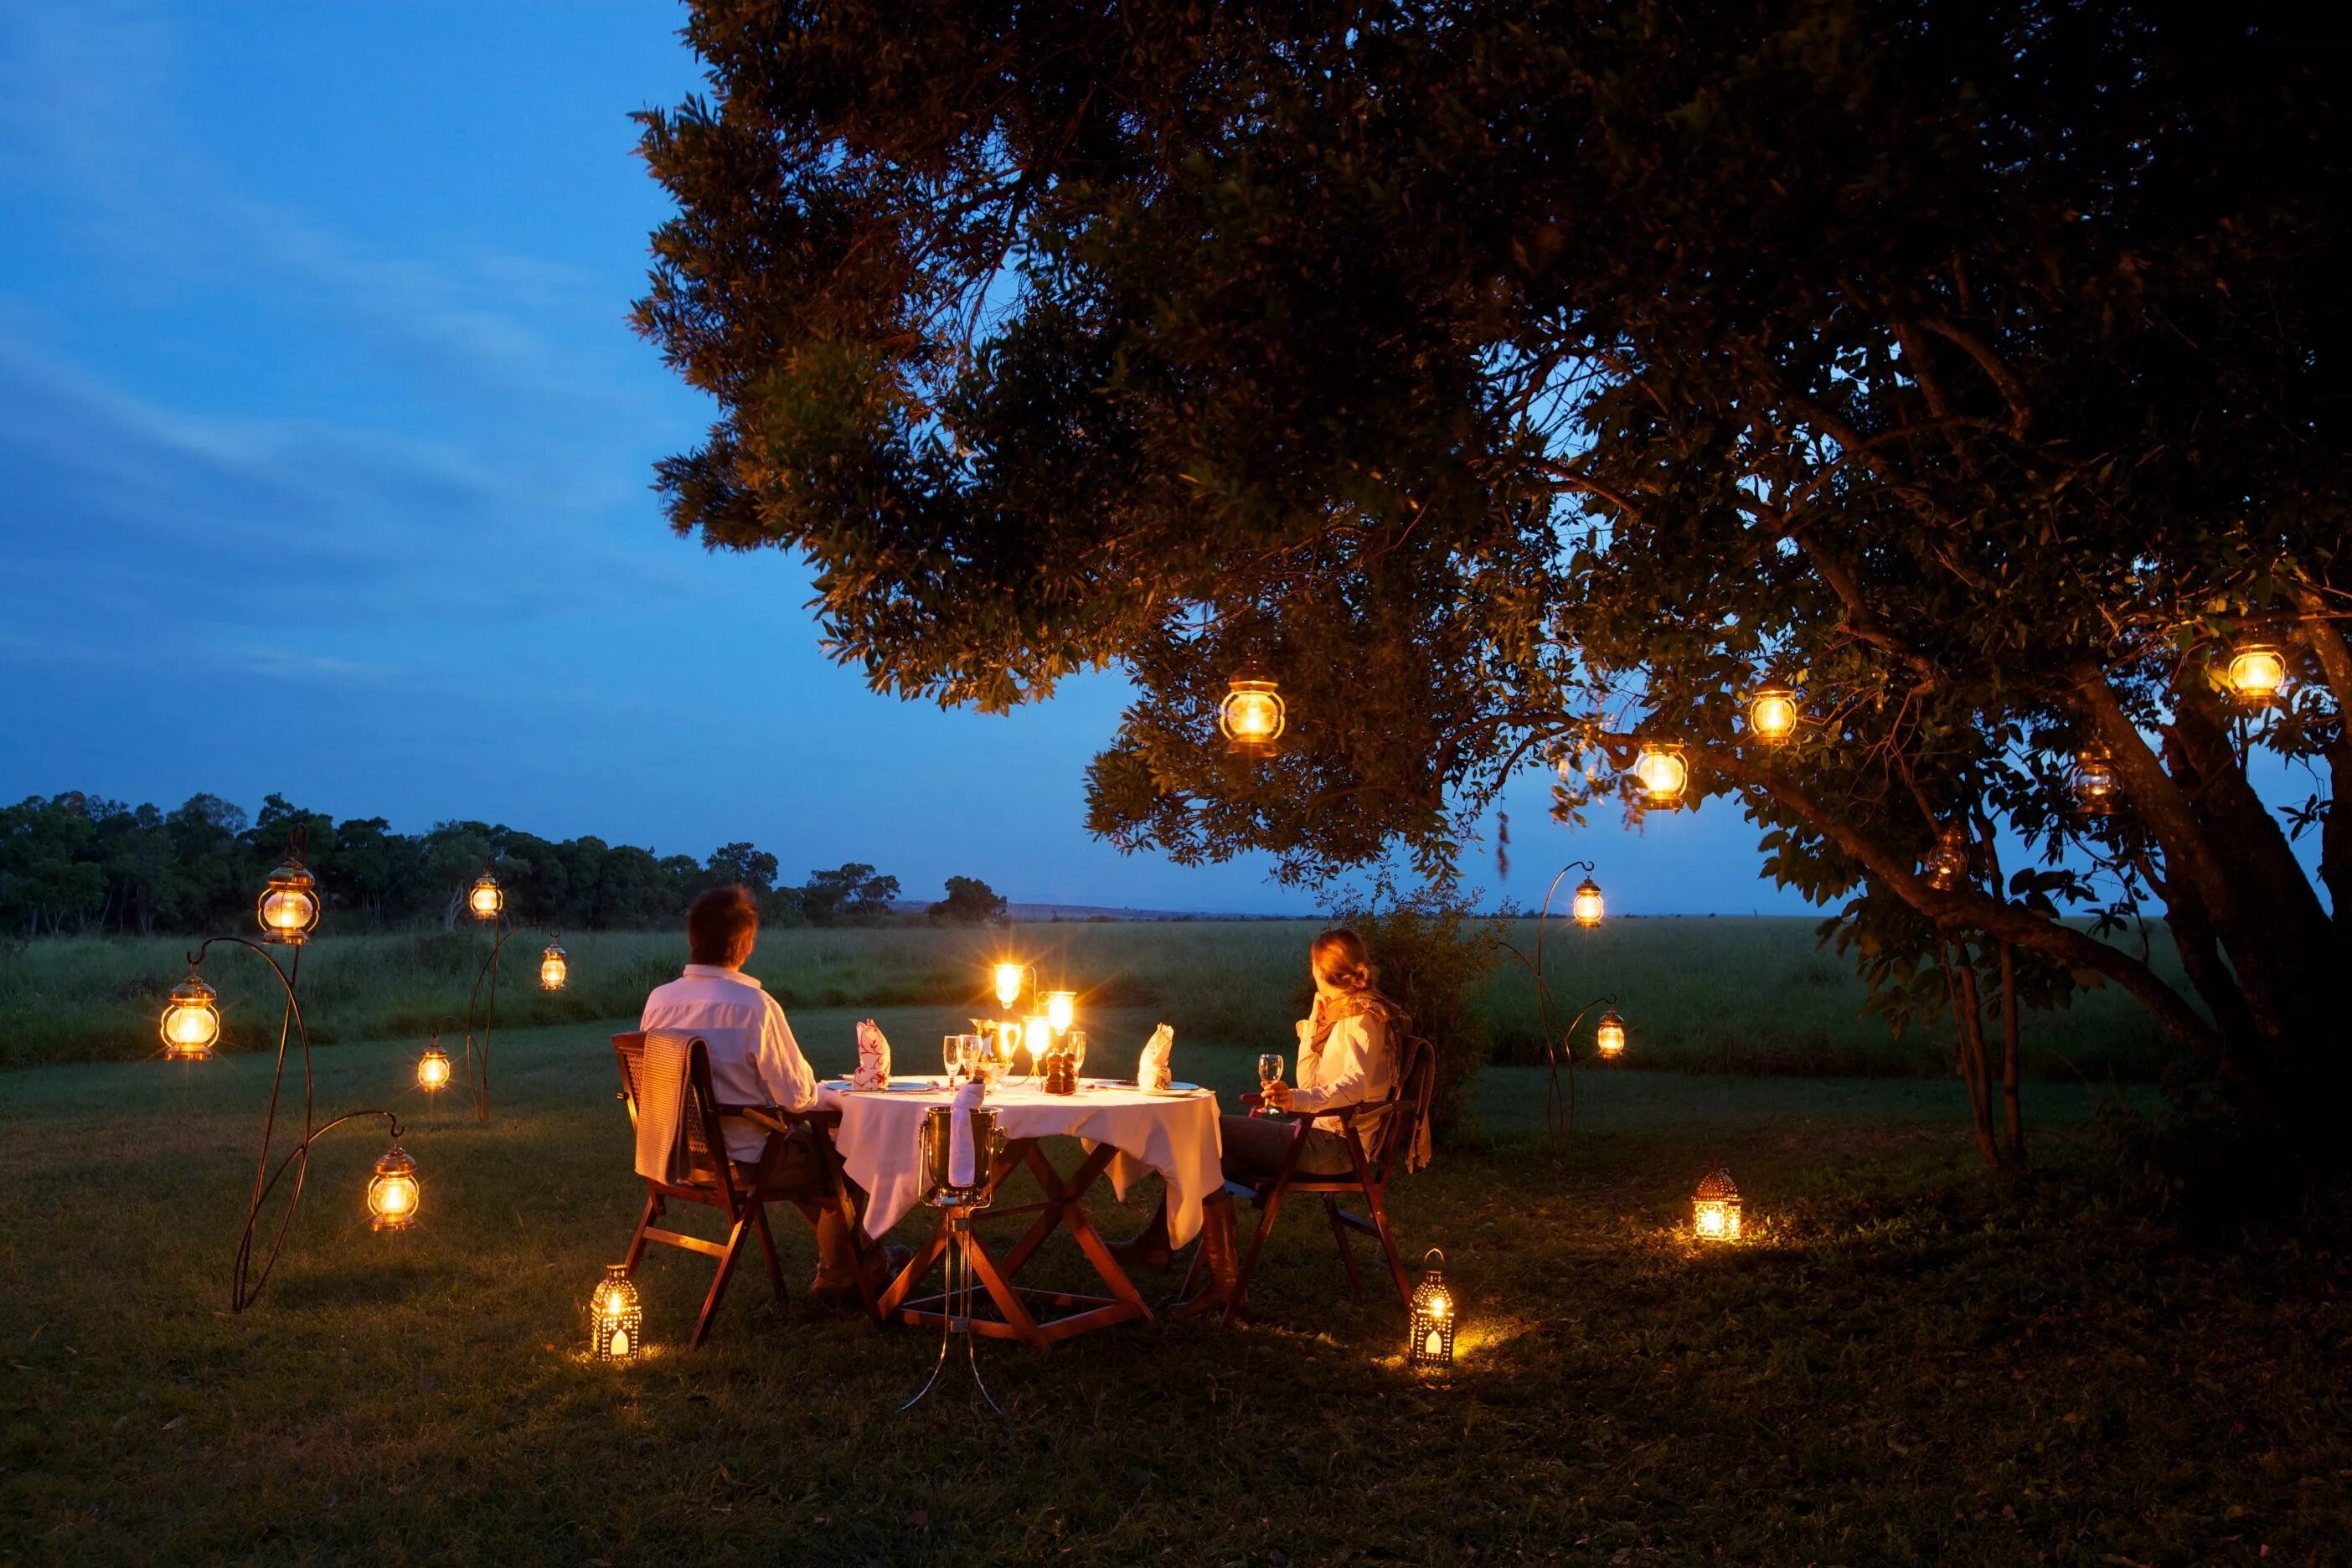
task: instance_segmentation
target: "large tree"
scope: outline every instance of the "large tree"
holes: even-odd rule
[[[1120,843],[1197,859],[1262,847],[1307,877],[1405,849],[1436,868],[1515,769],[1559,766],[1564,817],[1613,795],[1641,739],[1685,744],[1695,800],[1727,797],[1759,823],[1771,872],[1831,905],[1898,1007],[1933,989],[1953,997],[1991,1152],[1981,1008],[2047,1001],[2095,977],[2126,987],[2248,1105],[2327,1162],[2348,1075],[2343,995],[2352,820],[2329,811],[2330,783],[2352,760],[2346,638],[2346,52],[2339,34],[2242,5],[2185,21],[2150,7],[1965,0],[1388,4],[704,4],[687,31],[709,67],[710,95],[644,118],[643,155],[676,200],[639,324],[721,411],[705,444],[659,469],[673,523],[717,547],[794,549],[814,563],[824,637],[881,689],[994,710],[1042,696],[1074,670],[1122,667],[1139,695],[1091,774],[1091,825]],[[1245,667],[1279,680],[1293,719],[1278,760],[1226,757],[1214,705]],[[2282,705],[2250,710],[2214,686],[2217,659],[2253,635],[2280,643],[2294,679]],[[2126,916],[2159,911],[2194,994],[2064,913]],[[1743,729],[1744,698],[1773,679],[1798,686],[1810,721],[1779,748]],[[2069,771],[2086,751],[2119,777],[2116,809],[2084,815]],[[2284,819],[2259,795],[2282,759],[2318,783]],[[1955,830],[1969,852],[1945,879],[1921,867]],[[2289,840],[2317,831],[2322,892]],[[2034,863],[1998,868],[2005,829]]]

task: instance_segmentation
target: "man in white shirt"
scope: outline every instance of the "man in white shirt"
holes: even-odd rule
[[[680,978],[656,988],[646,999],[638,1027],[696,1035],[706,1042],[714,1094],[723,1103],[806,1110],[817,1104],[817,1078],[802,1054],[782,1007],[742,967],[754,949],[758,926],[758,905],[747,888],[733,885],[708,889],[695,899],[688,913],[689,960]],[[823,1161],[813,1128],[797,1125],[790,1130],[777,1169],[782,1194],[808,1217],[816,1234],[820,1264],[811,1294],[835,1296],[855,1291],[861,1259],[856,1233],[824,1197]],[[729,1155],[741,1166],[757,1163],[766,1150],[770,1130],[735,1118],[724,1128]]]

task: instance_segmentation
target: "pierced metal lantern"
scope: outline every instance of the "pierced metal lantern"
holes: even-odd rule
[[[256,907],[265,942],[281,945],[300,945],[306,942],[320,919],[321,906],[313,878],[300,861],[289,858],[271,872]]]
[[[551,942],[543,952],[540,970],[540,983],[542,990],[552,992],[563,989],[568,977],[568,962],[563,948]]]
[[[495,875],[486,869],[470,889],[467,897],[467,910],[476,919],[486,921],[497,920],[503,911],[504,897],[502,889]]]
[[[2286,683],[2287,668],[2284,653],[2277,645],[2267,641],[2245,641],[2235,647],[2225,668],[2224,680],[2233,698],[2251,706],[2264,706],[2275,700]]]
[[[1950,826],[1940,832],[1936,845],[1922,864],[1929,886],[1937,890],[1949,890],[1963,884],[1969,875],[1969,858],[1968,837],[1958,826]]]
[[[1286,725],[1286,708],[1275,681],[1259,679],[1234,678],[1219,709],[1219,728],[1228,740],[1228,754],[1255,759],[1275,755],[1277,742]]]
[[[452,1075],[451,1059],[440,1047],[436,1037],[421,1055],[416,1068],[416,1081],[419,1088],[428,1093],[436,1093],[448,1085]]]
[[[1604,902],[1601,889],[1591,878],[1587,877],[1577,889],[1571,904],[1571,913],[1576,925],[1589,929],[1596,927],[1601,922],[1604,912]]]
[[[172,989],[163,1014],[160,1031],[166,1058],[193,1061],[210,1059],[220,1034],[221,1025],[215,988],[192,971],[188,978]]]
[[[625,1264],[610,1264],[591,1299],[590,1352],[594,1360],[609,1362],[631,1362],[642,1352],[642,1308],[639,1295]]]
[[[1443,1252],[1433,1247],[1424,1255],[1424,1277],[1412,1294],[1407,1361],[1414,1368],[1447,1369],[1453,1364],[1456,1321],[1455,1303],[1443,1276]]]
[[[376,1162],[366,1195],[373,1230],[404,1230],[412,1226],[422,1194],[415,1162],[396,1142]]]
[[[1736,1242],[1741,1236],[1741,1197],[1726,1167],[1718,1167],[1701,1180],[1694,1196],[1693,1227],[1695,1236],[1701,1240]]]
[[[1595,1051],[1603,1059],[1614,1059],[1624,1052],[1627,1042],[1625,1023],[1618,1010],[1612,1006],[1602,1016],[1596,1026]]]
[[[994,994],[1000,1005],[1009,1009],[1016,1004],[1022,994],[1027,966],[1015,963],[1001,963],[994,965],[992,973]]]
[[[1768,685],[1758,689],[1749,697],[1747,709],[1748,727],[1756,739],[1769,745],[1779,745],[1788,741],[1795,733],[1801,715],[1798,695],[1793,689],[1780,685]]]
[[[1044,998],[1045,1012],[1054,1031],[1057,1034],[1067,1032],[1074,1025],[1076,993],[1066,990],[1047,992]]]
[[[2088,748],[2078,753],[2071,780],[2072,790],[2077,804],[2085,814],[2095,816],[2106,816],[2113,812],[2121,794],[2120,782],[2111,757],[2104,748]]]
[[[1689,769],[1683,742],[1652,741],[1642,743],[1633,772],[1643,794],[1642,803],[1650,809],[1674,810],[1681,807],[1689,780]]]

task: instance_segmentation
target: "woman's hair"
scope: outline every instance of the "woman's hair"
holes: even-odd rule
[[[687,920],[690,963],[730,968],[740,965],[751,951],[759,922],[758,903],[748,889],[740,884],[729,884],[706,889],[690,904]]]
[[[1315,974],[1328,984],[1343,991],[1365,991],[1372,985],[1373,973],[1365,942],[1356,931],[1344,926],[1328,929],[1315,938],[1310,948],[1310,963]]]

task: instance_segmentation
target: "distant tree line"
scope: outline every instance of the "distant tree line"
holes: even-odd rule
[[[22,937],[236,930],[251,921],[255,896],[298,832],[327,906],[341,921],[377,928],[457,921],[466,892],[488,863],[496,873],[518,918],[566,929],[634,929],[674,924],[696,892],[718,883],[740,882],[758,894],[768,924],[827,926],[880,923],[895,918],[899,881],[862,862],[814,872],[799,886],[781,883],[777,858],[745,841],[720,846],[704,860],[583,837],[557,842],[484,821],[446,821],[417,836],[394,833],[384,817],[334,819],[268,795],[257,816],[217,795],[200,793],[170,812],[72,791],[0,807],[0,933]],[[929,918],[971,923],[1004,915],[1004,900],[974,879],[949,878],[946,900],[929,908]]]

